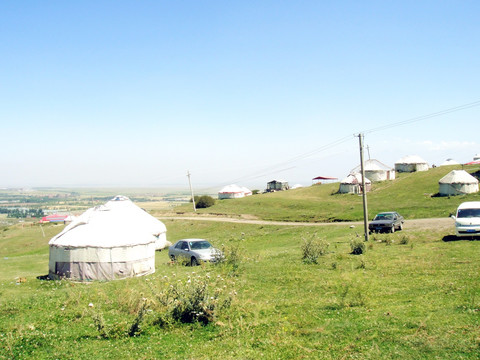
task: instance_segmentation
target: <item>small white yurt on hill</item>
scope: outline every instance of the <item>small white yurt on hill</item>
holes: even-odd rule
[[[450,159],[447,159],[441,164],[438,166],[444,166],[459,165],[459,163],[453,159],[449,158]]]
[[[375,159],[369,159],[364,162],[365,177],[372,181],[376,181],[395,180],[395,170],[388,166]],[[361,169],[361,165],[359,165],[350,172],[352,173],[360,173]]]
[[[362,176],[359,172],[350,174],[340,182],[339,193],[349,193],[358,194],[362,193]],[[367,192],[371,190],[371,181],[365,177],[365,186]]]
[[[243,197],[252,195],[252,193],[249,189],[245,187],[241,187],[235,184],[231,184],[224,187],[218,192],[218,199],[228,199],[241,198]]]
[[[465,194],[474,193],[479,191],[479,181],[474,177],[464,170],[453,170],[439,180],[439,194],[443,196],[461,195]]]
[[[395,163],[395,171],[400,172],[406,172],[427,171],[429,168],[429,164],[418,155],[410,155],[402,158]]]
[[[105,204],[91,208],[78,217],[61,232],[50,240],[49,277],[53,279],[65,278],[82,281],[97,280],[110,280],[150,274],[155,272],[155,250],[163,248],[167,245],[166,236],[166,228],[164,224],[137,206],[126,197],[122,196],[117,196]]]

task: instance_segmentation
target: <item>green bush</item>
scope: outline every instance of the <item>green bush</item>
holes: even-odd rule
[[[195,200],[196,202],[195,204],[196,208],[207,208],[213,206],[215,203],[215,199],[213,199],[213,197],[206,195],[204,195],[199,197]]]
[[[403,245],[404,245],[408,244],[410,240],[408,236],[404,235],[400,240],[400,244]]]
[[[359,238],[355,238],[350,241],[351,253],[351,254],[358,255],[363,254],[366,250],[365,244],[363,240]]]
[[[227,286],[220,286],[223,279],[217,278],[212,280],[208,274],[206,277],[198,276],[189,277],[185,283],[180,282],[171,284],[165,289],[159,291],[152,289],[156,298],[162,309],[158,311],[162,314],[157,319],[156,324],[163,327],[176,322],[183,323],[193,323],[197,322],[203,325],[207,325],[216,319],[218,311],[230,307],[235,291],[225,294]]]
[[[317,264],[319,257],[324,255],[328,252],[329,243],[322,239],[318,239],[315,234],[308,238],[304,238],[301,249],[302,253],[302,261],[307,264]]]

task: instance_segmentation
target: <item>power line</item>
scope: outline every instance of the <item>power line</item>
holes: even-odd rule
[[[236,183],[236,182],[249,180],[268,175],[274,173],[288,170],[294,168],[292,167],[285,169],[275,170],[277,169],[311,156],[317,153],[322,152],[338,145],[352,139],[352,136],[346,136],[342,138],[310,151],[305,153],[300,154],[290,159],[259,170],[252,174],[235,179],[228,182],[229,183]],[[267,172],[270,172],[266,174],[258,174],[260,173],[264,173]]]
[[[320,147],[293,157],[288,160],[274,164],[274,165],[261,169],[252,174],[235,179],[228,182],[224,182],[223,184],[232,183],[254,179],[274,173],[291,169],[292,167],[274,171],[274,170],[296,162],[303,159],[310,157],[316,154],[337,146],[353,138],[349,135],[348,135]],[[473,102],[446,109],[432,113],[393,123],[381,126],[364,131],[363,134],[368,134],[384,130],[417,122],[444,115],[451,113],[460,111],[475,107],[480,106],[480,100]],[[270,173],[263,174],[268,171]],[[359,136],[354,134],[353,136]]]
[[[475,107],[480,105],[480,100],[474,102],[458,106],[429,114],[416,117],[398,122],[378,127],[369,130],[363,132],[365,133],[370,133],[389,129],[395,127],[413,123],[432,118],[459,111]]]

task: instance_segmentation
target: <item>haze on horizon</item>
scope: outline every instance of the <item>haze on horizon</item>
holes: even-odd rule
[[[356,134],[363,132],[370,156],[391,166],[404,155],[418,154],[430,164],[439,164],[450,157],[463,164],[480,151],[477,129],[480,110],[479,74],[480,49],[475,45],[480,34],[479,3],[473,1],[415,2],[347,1],[327,3],[319,1],[240,3],[186,1],[179,3],[144,1],[48,2],[1,2],[0,6],[0,116],[2,126],[0,187],[107,186],[163,187],[188,185],[186,174],[190,170],[196,188],[216,188],[231,183],[260,188],[275,177],[308,186],[317,175],[345,177],[360,161]],[[471,106],[413,121],[407,121],[467,104]]]

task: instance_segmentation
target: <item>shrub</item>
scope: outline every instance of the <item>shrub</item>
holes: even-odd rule
[[[324,255],[328,252],[329,243],[322,239],[318,239],[315,234],[308,238],[303,238],[303,241],[301,249],[302,253],[302,261],[307,264],[317,264],[319,257]]]
[[[242,233],[240,238],[236,239],[232,237],[227,244],[222,244],[220,251],[216,260],[215,264],[220,264],[226,268],[229,275],[237,276],[244,254],[243,250],[241,246],[241,241],[245,240],[245,235],[246,234]]]
[[[196,208],[207,208],[213,206],[215,203],[215,199],[213,199],[213,197],[207,195],[203,195],[203,196],[198,197],[195,204]]]
[[[363,240],[358,238],[357,238],[350,240],[351,254],[358,255],[363,254],[366,250],[365,244]]]
[[[400,239],[400,244],[405,245],[409,243],[409,237],[405,235]]]
[[[211,281],[209,275],[205,277],[198,276],[190,278],[185,282],[180,282],[172,284],[165,290],[158,292],[152,289],[159,303],[163,308],[160,316],[155,323],[163,327],[169,324],[176,322],[185,323],[193,323],[197,322],[203,325],[207,325],[215,320],[217,315],[217,311],[229,307],[231,303],[235,290],[226,295],[224,293],[227,286],[216,283],[224,279],[218,279]]]

